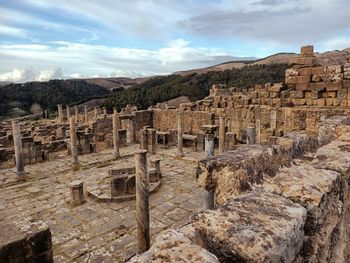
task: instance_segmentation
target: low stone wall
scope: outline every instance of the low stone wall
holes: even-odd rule
[[[53,262],[53,257],[51,235],[50,229],[42,222],[36,222],[29,226],[21,227],[17,226],[14,224],[3,220],[0,224],[0,262],[39,262],[46,263]]]

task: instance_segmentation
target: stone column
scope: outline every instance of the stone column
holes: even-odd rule
[[[135,162],[136,184],[136,216],[137,226],[138,248],[138,253],[140,254],[146,252],[150,247],[150,230],[149,207],[149,182],[147,172],[147,150],[140,150],[135,153]]]
[[[71,203],[74,206],[76,206],[81,204],[85,202],[83,187],[83,182],[78,180],[74,181],[69,184],[70,189]]]
[[[107,115],[107,111],[106,107],[103,107],[103,115],[106,116]]]
[[[207,125],[203,127],[203,128],[205,132],[205,154],[204,158],[210,158],[214,156],[215,142],[215,132],[217,128],[217,126],[213,125]],[[213,209],[215,206],[215,189],[209,191],[206,190],[204,193],[204,208],[207,209]]]
[[[180,157],[184,156],[183,149],[183,111],[179,110],[178,113],[178,157]]]
[[[143,149],[147,151],[148,147],[148,130],[145,128],[141,130],[140,146],[140,149]]]
[[[78,110],[78,106],[76,105],[75,104],[74,109],[76,120],[78,120],[79,111]]]
[[[129,135],[130,143],[133,143],[135,140],[135,125],[134,121],[135,122],[134,118],[131,118],[129,121]]]
[[[272,129],[276,129],[277,125],[277,111],[276,109],[272,109],[271,111],[271,115],[270,128]]]
[[[260,125],[261,127],[261,123],[260,119],[256,119],[256,143],[260,143],[261,141],[261,130]]]
[[[225,150],[225,118],[222,116],[220,116],[219,119],[219,152],[220,154],[224,152]]]
[[[215,113],[210,113],[210,125],[215,125]]]
[[[148,139],[149,147],[148,147],[150,154],[154,155],[155,153],[156,155],[157,141],[156,129],[151,128],[153,129],[148,129]]]
[[[115,159],[120,157],[119,146],[119,117],[117,111],[118,110],[114,110],[112,118],[113,132],[113,146],[114,151],[113,151]]]
[[[291,132],[291,122],[292,108],[284,108],[284,134],[286,134],[290,132]]]
[[[98,116],[98,108],[96,105],[94,108],[94,119],[96,120]]]
[[[13,137],[14,142],[15,158],[16,163],[17,177],[18,181],[25,181],[26,177],[24,167],[24,155],[22,145],[22,141],[20,127],[20,123],[17,121],[13,121],[12,123]]]
[[[62,105],[60,104],[57,105],[58,109],[58,123],[61,124],[63,123],[63,112]]]
[[[78,153],[77,140],[77,133],[76,126],[75,117],[71,117],[70,120],[70,140],[71,148],[72,162],[72,166],[73,170],[75,170],[79,169]]]
[[[84,106],[84,114],[85,118],[84,116],[84,121],[87,122],[89,121],[88,114],[88,107],[86,106]]]
[[[255,144],[256,142],[256,131],[255,127],[247,127],[247,144]]]
[[[70,116],[70,109],[68,105],[66,105],[66,112],[67,122],[69,122]]]

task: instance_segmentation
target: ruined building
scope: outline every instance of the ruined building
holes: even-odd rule
[[[350,168],[350,60],[345,65],[317,66],[312,46],[301,47],[301,55],[292,60],[286,74],[285,83],[269,83],[245,89],[217,84],[213,86],[208,97],[199,101],[181,104],[179,108],[153,106],[149,109],[140,111],[129,105],[119,113],[96,108],[76,107],[73,115],[58,105],[58,114],[55,120],[4,122],[0,124],[0,230],[0,262],[210,262],[349,262],[350,212],[349,172]]]

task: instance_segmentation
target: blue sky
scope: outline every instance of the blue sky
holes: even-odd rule
[[[81,0],[0,0],[0,81],[12,81],[19,82],[57,78],[98,77],[115,77],[120,76],[135,77],[171,73],[175,71],[208,66],[231,60],[252,57],[263,57],[279,52],[298,52],[301,45],[312,43],[319,52],[350,47],[350,11],[347,0],[184,0],[180,1],[170,0],[137,0],[131,1]]]

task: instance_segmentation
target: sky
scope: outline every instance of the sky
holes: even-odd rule
[[[50,79],[100,77],[138,77],[173,73],[177,71],[209,66],[232,60],[250,58],[260,58],[279,52],[299,52],[301,45],[313,44],[316,51],[339,50],[350,47],[350,15],[349,0],[180,0],[26,0],[0,0],[0,81],[22,82],[31,81],[45,81]]]

